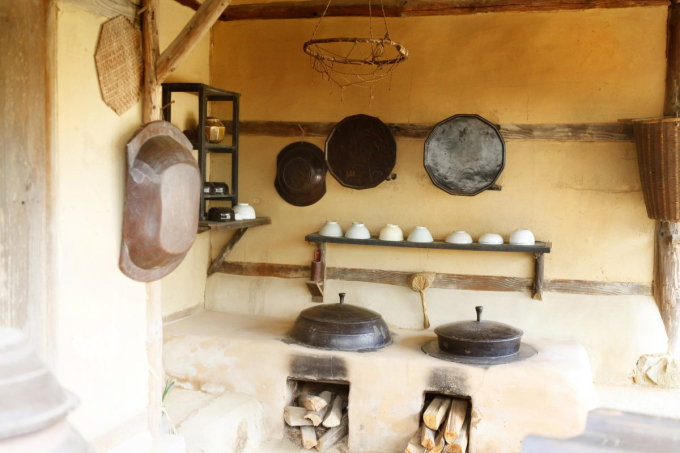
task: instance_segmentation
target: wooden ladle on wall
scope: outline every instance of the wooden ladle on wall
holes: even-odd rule
[[[424,293],[431,285],[436,275],[435,273],[429,272],[420,273],[412,274],[408,279],[408,286],[414,291],[419,292],[421,297],[424,321],[424,329],[430,328],[430,325]]]

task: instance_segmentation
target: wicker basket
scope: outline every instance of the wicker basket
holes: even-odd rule
[[[639,120],[634,122],[634,128],[641,183],[648,215],[651,219],[680,222],[680,118],[659,118],[661,119]]]

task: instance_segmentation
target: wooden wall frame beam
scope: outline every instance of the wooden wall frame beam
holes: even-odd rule
[[[138,29],[140,26],[140,21],[137,13],[140,8],[141,0],[59,0],[71,4],[99,16],[110,18],[114,18],[120,15],[124,16],[134,24]]]
[[[450,16],[486,13],[515,12],[542,12],[584,10],[589,9],[642,7],[670,5],[670,0],[413,0],[406,2],[402,0],[384,0],[384,9],[386,17]],[[283,19],[312,19],[321,17],[327,5],[327,0],[311,0],[303,2],[290,1],[237,5],[231,7],[220,16],[220,21]],[[326,13],[326,17],[357,17],[368,16],[367,2],[360,0],[335,0]],[[181,4],[196,10],[202,5],[198,0],[175,0]]]
[[[163,82],[182,62],[195,46],[212,27],[229,4],[231,0],[205,0],[191,19],[169,46],[160,56],[156,67],[156,71],[159,84]]]
[[[431,288],[462,290],[505,292],[525,292],[530,293],[534,291],[534,279],[529,278],[476,275],[468,275],[437,273]],[[652,296],[651,285],[642,283],[552,279],[543,281],[543,291],[573,294],[618,296],[625,295]],[[309,280],[311,265],[296,265],[269,263],[237,262],[225,261],[217,271],[226,274],[245,276],[285,278],[293,278]],[[408,287],[407,279],[414,272],[350,268],[326,267],[327,279],[366,282]]]
[[[585,123],[581,124],[510,124],[500,125],[500,132],[505,140],[560,141],[595,142],[599,141],[614,142],[634,142],[633,125],[624,123]],[[306,137],[325,137],[329,135],[336,123],[324,122],[246,121],[239,121],[240,134],[245,135],[285,137],[301,137],[300,126],[304,131]],[[396,138],[423,140],[429,135],[435,124],[387,123]]]

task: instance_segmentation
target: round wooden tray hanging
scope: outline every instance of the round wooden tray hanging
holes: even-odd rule
[[[496,126],[478,115],[455,115],[437,124],[433,129],[425,142],[424,157],[424,166],[433,183],[439,188],[452,195],[474,196],[490,188],[497,180],[505,167],[505,143]]]
[[[355,189],[366,189],[376,187],[390,176],[396,163],[396,142],[389,127],[377,118],[366,115],[360,114],[345,118],[334,127],[326,141],[326,160],[329,171],[342,186]]]

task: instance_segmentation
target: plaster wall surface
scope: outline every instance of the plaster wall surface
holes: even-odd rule
[[[115,438],[120,442],[136,434],[143,435],[147,428],[145,417],[148,393],[148,371],[146,349],[146,285],[127,278],[118,270],[125,180],[125,144],[141,124],[141,102],[119,117],[102,101],[94,59],[94,55],[101,26],[107,19],[90,13],[66,3],[58,3],[57,62],[57,128],[56,175],[57,255],[59,281],[57,297],[58,335],[56,339],[56,373],[62,385],[77,394],[81,402],[69,419],[88,440],[106,438],[108,446]],[[199,256],[207,255],[207,240],[198,243],[199,252],[192,251],[178,272],[198,275],[198,280],[186,278],[188,285],[180,285],[173,279],[164,282],[163,292],[170,295],[168,305],[173,307],[183,301],[188,305],[202,302],[203,284],[196,269]],[[192,15],[192,11],[169,0],[162,0],[159,17],[160,42],[167,44]],[[195,73],[207,74],[209,43],[207,38],[188,59],[191,68],[173,76],[194,78]],[[116,430],[123,425],[127,427],[120,432]]]
[[[287,378],[349,382],[349,447],[351,451],[382,452],[401,451],[418,427],[425,392],[431,392],[472,397],[470,451],[481,453],[508,453],[520,451],[522,439],[530,432],[563,437],[575,435],[583,428],[587,412],[594,404],[594,393],[587,353],[575,342],[526,338],[540,352],[524,362],[488,367],[477,367],[438,360],[421,353],[420,345],[436,337],[432,334],[393,328],[394,344],[375,352],[321,351],[287,343],[284,338],[291,325],[290,321],[204,311],[168,325],[165,329],[164,362],[166,373],[185,388],[213,393],[232,392],[254,396],[262,403],[267,437],[279,439],[283,436],[283,409],[292,396],[288,394]]]
[[[498,124],[615,122],[621,118],[658,116],[662,113],[666,62],[666,7],[648,7],[551,13],[505,13],[450,17],[388,18],[391,38],[408,47],[411,57],[373,91],[345,89],[343,95],[313,72],[301,47],[311,36],[317,20],[235,21],[214,26],[213,85],[242,93],[242,120],[335,121],[362,112],[387,122],[434,123],[458,113],[476,113]],[[416,225],[426,225],[437,239],[462,228],[476,238],[489,231],[506,237],[517,228],[530,228],[539,240],[553,241],[553,250],[546,258],[546,278],[652,284],[654,222],[646,217],[633,142],[592,142],[508,141],[506,167],[500,179],[501,192],[485,192],[475,197],[453,197],[433,186],[422,165],[423,140],[398,140],[396,180],[362,191],[344,188],[328,173],[326,196],[313,206],[301,208],[287,204],[274,189],[277,152],[297,138],[245,136],[241,139],[240,183],[241,201],[252,203],[259,215],[272,216],[272,226],[251,229],[232,251],[228,260],[237,261],[308,265],[314,250],[303,241],[306,234],[317,231],[327,219],[338,220],[345,230],[353,221],[363,221],[375,235],[385,223],[398,223],[406,234]],[[525,294],[440,291],[428,293],[433,299],[432,325],[473,316],[468,307],[481,303],[503,311],[493,318],[509,322],[541,336],[576,339],[588,348],[596,382],[626,383],[640,353],[666,351],[665,333],[651,296],[626,297],[544,294],[545,302],[534,302]],[[533,258],[528,255],[362,247],[331,244],[327,263],[334,267],[526,277],[533,274]],[[214,275],[207,280],[206,309],[291,316],[311,300],[302,281]],[[413,327],[419,319],[416,295],[403,288],[331,281],[331,293],[352,290],[358,303],[381,307],[382,314],[401,327]],[[324,18],[316,37],[367,34],[367,18]],[[214,258],[231,233],[213,233],[211,249]],[[228,174],[228,165],[214,165],[215,181]],[[324,138],[307,139],[324,149]]]

